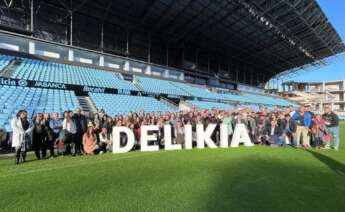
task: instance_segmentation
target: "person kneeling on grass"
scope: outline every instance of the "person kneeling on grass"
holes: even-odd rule
[[[286,145],[282,135],[283,135],[282,131],[281,130],[277,125],[277,121],[273,120],[272,120],[270,124],[270,125],[267,126],[264,132],[266,140],[266,143],[269,145],[285,146]]]
[[[91,155],[92,153],[97,154],[99,153],[99,147],[97,144],[97,138],[95,132],[94,134],[94,129],[92,123],[89,123],[88,126],[86,133],[84,133],[82,141],[84,150],[84,153],[87,155]]]

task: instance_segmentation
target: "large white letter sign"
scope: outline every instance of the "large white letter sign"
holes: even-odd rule
[[[244,124],[240,123],[236,125],[230,147],[238,147],[240,143],[243,143],[244,145],[249,147],[254,145],[253,144],[250,139],[246,128]]]
[[[122,153],[129,152],[133,147],[135,143],[135,140],[133,132],[129,128],[125,127],[113,127],[113,153]],[[121,132],[126,134],[127,138],[127,142],[125,146],[123,147],[121,147],[120,142],[120,134]]]
[[[192,149],[192,125],[188,124],[190,125],[186,125],[184,126],[185,140],[185,149]]]
[[[228,133],[228,125],[224,124],[221,124],[220,127],[220,147],[223,148],[228,148],[229,145],[228,136],[229,138]]]
[[[204,126],[201,124],[199,124],[195,127],[197,127],[197,148],[203,149],[205,147],[205,143],[206,143],[208,147],[213,148],[217,148],[216,144],[210,139],[210,137],[214,130],[216,126],[216,124],[209,124],[204,132]]]
[[[159,146],[155,145],[148,145],[148,141],[157,140],[157,137],[154,135],[148,135],[148,131],[158,131],[159,129],[157,125],[142,125],[141,128],[141,151],[157,151],[159,150]]]
[[[171,133],[171,125],[164,125],[164,138],[165,146],[165,150],[177,150],[182,149],[182,145],[180,144],[172,144]]]

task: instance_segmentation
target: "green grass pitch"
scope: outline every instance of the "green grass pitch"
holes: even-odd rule
[[[107,154],[95,156],[69,157],[60,157],[55,159],[40,161],[32,161],[15,167],[13,158],[0,160],[0,211],[151,211],[278,211],[310,211],[345,212],[345,123],[341,128],[341,150],[337,152],[333,150],[313,150],[307,151],[302,149],[261,147],[229,149],[216,149],[169,151],[163,151],[150,153],[137,151],[124,154]]]

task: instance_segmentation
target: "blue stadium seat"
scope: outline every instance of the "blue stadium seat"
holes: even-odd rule
[[[233,108],[234,106],[230,104],[219,103],[215,102],[210,102],[202,101],[190,100],[186,102],[192,105],[197,108],[202,109],[215,109],[228,110]]]
[[[79,66],[70,65],[38,60],[23,58],[22,62],[12,75],[13,78],[60,83],[92,86],[114,88],[126,90],[138,90],[131,82],[119,79],[116,74],[107,71]],[[11,131],[9,121],[16,114],[19,109],[27,109],[29,118],[38,112],[47,112],[51,113],[55,111],[61,113],[66,110],[74,110],[78,105],[78,101],[73,91],[68,91],[48,89],[31,88],[0,86],[0,99],[2,103],[0,106],[0,125],[3,125],[7,131]],[[180,96],[189,96],[199,98],[237,102],[246,107],[250,107],[257,111],[260,104],[266,105],[269,109],[275,106],[285,106],[292,105],[299,106],[295,103],[278,97],[243,92],[239,93],[214,93],[205,88],[194,85],[172,81],[137,76],[135,79],[143,91],[150,93]],[[173,109],[151,97],[141,97],[121,95],[101,94],[90,93],[91,97],[99,109],[105,109],[110,115],[121,114],[125,114],[131,111],[138,111],[143,110],[147,112],[158,111],[163,112],[172,111]],[[186,101],[196,107],[206,109],[218,108],[219,109],[228,109],[233,108],[231,104],[220,103],[194,100],[195,101]],[[7,55],[0,55],[0,71],[8,65],[15,57]]]
[[[9,129],[10,120],[14,117],[19,110],[23,109],[27,110],[30,120],[34,114],[38,112],[42,112],[43,113],[47,112],[49,113],[58,112],[61,114],[67,110],[74,110],[79,104],[76,96],[73,91],[60,90],[52,89],[32,88],[11,86],[0,86],[0,101],[3,103],[0,109],[0,125],[3,125]]]
[[[10,63],[13,58],[14,60],[14,56],[4,55],[0,55],[0,71],[4,69],[2,68],[4,68]]]
[[[127,90],[138,90],[131,82],[119,79],[116,74],[109,71],[105,71],[86,67],[63,64],[56,63],[47,61],[36,60],[24,58],[21,63],[12,76],[14,78],[30,80],[49,82],[69,84],[82,85],[92,86],[97,87],[102,87],[115,88]]]
[[[280,106],[285,107],[291,105],[292,103],[284,99],[276,97],[263,95],[259,95],[247,93],[244,93],[244,97],[250,100],[250,102],[256,103],[258,104],[262,104],[276,106]]]
[[[210,92],[208,89],[194,86],[191,85],[178,82],[172,82],[170,83],[177,87],[190,94],[188,95],[201,98],[215,99],[219,99],[219,95],[216,93]]]
[[[150,93],[163,94],[171,95],[184,96],[190,96],[187,92],[173,85],[171,81],[156,79],[146,77],[136,76],[135,79],[140,85],[144,92]]]
[[[131,111],[136,112],[142,111],[149,112],[160,112],[165,113],[170,111],[174,111],[173,109],[164,104],[152,97],[135,96],[123,95],[108,94],[94,93],[89,93],[89,95],[95,104],[98,110],[102,110],[101,109],[105,110],[108,115],[114,116],[118,114],[122,114],[122,115],[126,114]]]

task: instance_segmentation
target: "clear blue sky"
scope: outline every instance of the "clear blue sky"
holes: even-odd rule
[[[289,79],[289,80],[302,81],[313,81],[340,80],[345,80],[345,54],[341,54],[340,56],[332,58],[326,60],[326,65],[319,67],[311,67],[306,70],[308,71],[299,71],[298,76]],[[345,43],[345,0],[317,0],[320,6],[342,39]]]

